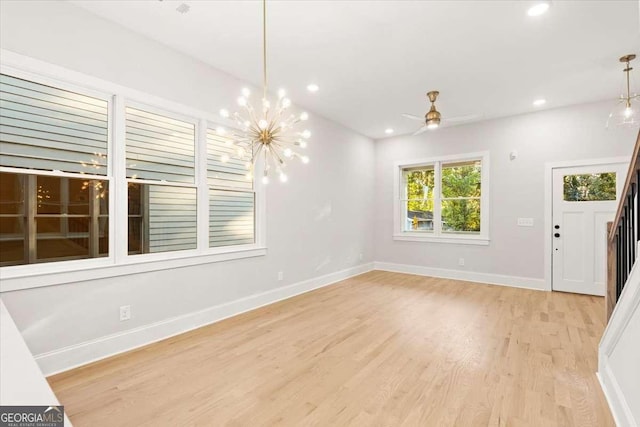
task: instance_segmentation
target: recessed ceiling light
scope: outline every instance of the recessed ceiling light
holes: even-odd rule
[[[528,9],[527,14],[530,16],[539,16],[545,13],[549,9],[550,5],[548,1],[546,2],[539,2],[535,4]]]
[[[538,107],[544,105],[546,102],[546,100],[541,98],[542,99],[536,99],[533,103],[534,106]]]
[[[319,90],[319,86],[316,84],[312,84],[314,83],[307,85],[307,90],[312,93],[314,93],[318,91]]]
[[[182,14],[189,12],[190,8],[189,4],[183,3],[176,8],[176,11]]]
[[[388,135],[393,133],[394,131],[395,130],[391,128],[387,128],[386,130],[385,128],[385,133],[388,134]]]

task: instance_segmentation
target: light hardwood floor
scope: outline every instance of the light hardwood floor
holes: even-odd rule
[[[614,424],[595,374],[597,367],[597,346],[604,327],[604,298],[561,293],[550,293],[375,271],[151,345],[48,378],[75,427],[90,426],[344,426],[610,426]]]

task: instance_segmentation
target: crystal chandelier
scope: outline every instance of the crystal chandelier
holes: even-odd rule
[[[634,69],[630,65],[630,61],[636,58],[635,54],[624,55],[619,61],[627,64],[624,70],[626,78],[626,96],[622,94],[617,105],[611,112],[607,121],[607,128],[612,126],[621,127],[634,127],[640,125],[640,109],[637,102],[633,103],[633,101],[640,96],[636,93],[631,94],[630,81],[630,71]]]
[[[259,106],[255,108],[251,105],[250,92],[247,88],[242,90],[242,96],[238,98],[238,104],[242,110],[230,114],[228,110],[224,109],[220,111],[220,115],[235,122],[237,128],[228,132],[222,128],[216,128],[217,133],[228,137],[236,149],[237,156],[241,159],[245,159],[250,155],[251,162],[247,162],[247,179],[253,179],[256,166],[261,161],[262,169],[262,183],[267,185],[271,173],[276,173],[281,182],[286,182],[288,178],[285,172],[285,159],[291,159],[296,158],[305,164],[309,162],[309,157],[299,154],[298,150],[306,148],[307,142],[311,135],[309,130],[296,130],[298,123],[307,120],[310,116],[305,112],[295,116],[287,111],[291,104],[283,89],[278,90],[278,98],[274,106],[267,98],[267,55],[266,32],[266,0],[263,0],[263,95]],[[224,162],[229,160],[229,156],[223,155],[220,160]]]

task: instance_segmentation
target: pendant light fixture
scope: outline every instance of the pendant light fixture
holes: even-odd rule
[[[623,56],[618,60],[627,65],[623,71],[625,73],[626,93],[621,95],[618,103],[615,108],[611,112],[607,121],[607,128],[612,127],[635,127],[640,125],[640,107],[637,100],[639,95],[636,93],[631,94],[630,79],[630,71],[634,69],[630,66],[630,62],[636,58],[636,54],[631,54]]]
[[[229,137],[236,149],[237,156],[242,159],[246,159],[250,154],[250,160],[247,164],[248,171],[247,178],[253,179],[256,165],[260,162],[262,166],[262,183],[267,185],[270,176],[274,173],[278,175],[281,182],[286,182],[288,178],[285,172],[285,159],[298,159],[303,163],[309,163],[309,158],[299,153],[300,149],[306,148],[307,142],[311,135],[309,130],[297,130],[297,125],[308,119],[309,115],[305,112],[295,115],[288,112],[291,102],[282,88],[278,92],[278,98],[273,106],[267,97],[267,57],[266,0],[263,1],[263,91],[260,104],[256,107],[252,106],[249,89],[243,89],[237,103],[242,110],[231,114],[226,110],[220,110],[221,116],[232,119],[238,127],[228,133],[221,127],[215,131]]]

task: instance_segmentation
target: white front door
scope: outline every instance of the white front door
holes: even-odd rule
[[[608,164],[600,165],[559,168],[553,168],[553,212],[552,235],[552,286],[552,290],[604,296],[606,289],[606,223],[613,220],[617,206],[617,200],[624,184],[626,169],[626,164]]]

